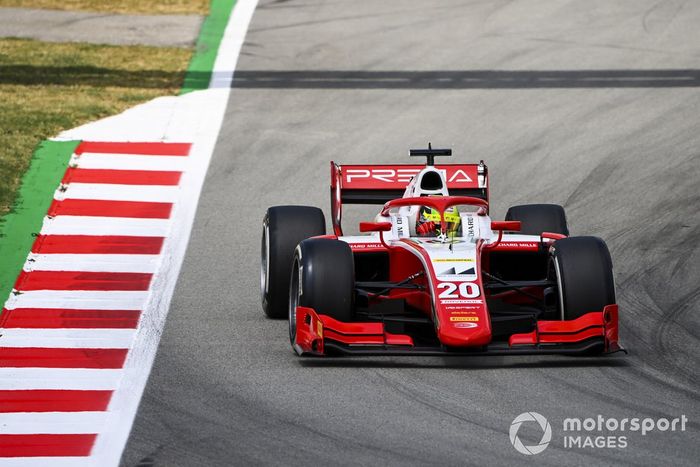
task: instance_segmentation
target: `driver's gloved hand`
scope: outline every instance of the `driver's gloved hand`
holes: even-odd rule
[[[428,235],[436,231],[437,227],[436,223],[432,221],[429,221],[424,223],[417,226],[416,230],[418,234],[423,236]]]

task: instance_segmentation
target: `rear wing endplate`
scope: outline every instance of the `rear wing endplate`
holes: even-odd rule
[[[336,235],[342,235],[342,229],[341,225],[343,204],[373,204],[382,205],[391,200],[403,197],[406,188],[412,178],[426,166],[414,164],[408,165],[403,164],[383,165],[341,165],[331,162],[331,182],[330,191],[333,228]],[[482,161],[478,164],[439,164],[435,166],[438,170],[443,170],[450,195],[455,196],[468,196],[477,197],[488,201],[488,168]]]

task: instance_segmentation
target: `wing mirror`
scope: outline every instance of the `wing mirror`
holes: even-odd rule
[[[541,236],[541,241],[548,240],[552,240],[554,241],[565,238],[568,236],[562,234],[550,232],[542,232],[540,236]]]
[[[360,232],[384,232],[391,231],[392,227],[391,222],[360,222],[360,227],[359,225]]]
[[[497,231],[498,231],[498,237],[496,241],[492,243],[488,244],[483,247],[486,249],[491,249],[497,247],[500,243],[502,239],[504,231],[521,231],[521,221],[491,221],[491,229]]]
[[[521,231],[521,221],[491,221],[491,229],[498,231]]]

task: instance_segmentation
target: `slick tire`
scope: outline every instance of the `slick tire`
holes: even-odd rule
[[[562,320],[573,320],[589,312],[600,311],[607,305],[615,303],[615,292],[611,257],[605,242],[600,238],[588,236],[581,237],[571,237],[555,241],[550,251],[550,276],[556,280],[558,291],[558,311]]]
[[[267,317],[275,319],[285,319],[288,315],[289,281],[292,268],[292,261],[295,249],[301,241],[314,236],[324,235],[326,231],[325,219],[322,211],[316,207],[300,206],[276,206],[268,209],[264,217],[261,247],[261,293],[262,307]]]
[[[319,239],[313,238],[302,241],[296,249],[289,284],[289,313],[290,337],[293,344],[296,331],[296,306],[302,306],[312,308],[319,314],[327,315],[339,321],[352,322],[354,315],[353,302],[355,282],[354,277],[354,263],[352,251],[347,243],[332,239]]]
[[[529,204],[525,205],[512,206],[508,210],[505,217],[506,221],[521,221],[521,229],[518,233],[530,235],[539,235],[543,232],[548,232],[562,234],[568,236],[569,232],[564,207],[554,204]]]

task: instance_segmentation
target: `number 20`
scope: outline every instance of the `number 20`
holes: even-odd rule
[[[439,298],[449,299],[464,298],[476,298],[481,294],[477,284],[469,282],[461,282],[458,287],[456,284],[449,282],[443,282],[438,284],[438,289],[446,289],[439,294]],[[454,292],[458,291],[458,293]]]

